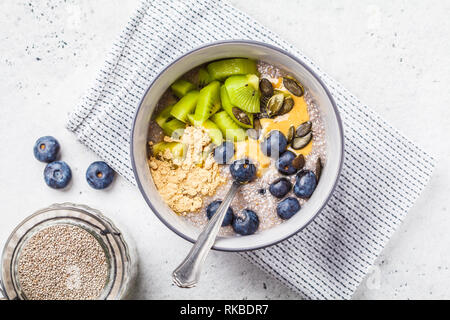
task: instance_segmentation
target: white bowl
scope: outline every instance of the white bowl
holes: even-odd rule
[[[192,242],[196,240],[201,230],[173,212],[159,195],[151,176],[147,161],[147,149],[148,127],[154,109],[161,96],[173,82],[186,72],[197,66],[214,60],[235,57],[245,57],[267,62],[287,71],[307,88],[320,109],[324,122],[326,133],[327,155],[326,165],[323,169],[320,181],[313,195],[303,207],[300,212],[287,221],[270,229],[248,236],[218,237],[213,249],[227,251],[244,251],[258,249],[275,244],[295,234],[308,225],[327,203],[337,183],[343,163],[343,149],[344,145],[342,123],[333,99],[325,86],[313,71],[297,58],[286,52],[273,46],[259,42],[243,40],[234,40],[211,43],[191,51],[179,58],[165,68],[155,79],[148,89],[140,104],[135,116],[132,132],[131,153],[133,170],[139,189],[151,209],[166,226],[183,238]]]

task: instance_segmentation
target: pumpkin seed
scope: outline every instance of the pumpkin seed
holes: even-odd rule
[[[251,125],[251,121],[248,115],[243,111],[236,107],[232,107],[232,112],[236,119],[240,122],[246,125]]]
[[[282,115],[287,113],[291,111],[294,106],[294,100],[290,97],[285,97],[281,110],[279,111],[279,115]]]
[[[306,135],[311,131],[312,127],[312,123],[309,121],[302,123],[296,130],[296,136],[298,137],[302,137]]]
[[[273,94],[273,86],[271,82],[268,79],[264,78],[260,81],[259,87],[263,96],[267,97],[271,97]]]
[[[299,170],[303,168],[305,164],[305,156],[304,158],[303,154],[299,154],[292,162],[292,166],[296,169]]]
[[[288,129],[287,140],[288,144],[293,140],[295,133],[295,128],[294,126],[290,126],[289,131]]]
[[[262,128],[261,124],[259,119],[255,119],[254,122],[254,128],[252,129],[248,129],[247,131],[247,135],[254,140],[258,140],[261,134]]]
[[[282,108],[284,99],[284,95],[280,93],[281,94],[276,94],[271,97],[268,102],[267,107],[267,113],[269,116],[270,117],[277,115],[281,108]]]
[[[299,97],[303,96],[304,92],[304,89],[302,85],[295,79],[291,77],[283,77],[283,84],[286,89],[292,94]]]
[[[321,175],[322,169],[323,167],[322,162],[320,157],[319,156],[316,162],[316,173],[317,181],[319,181]]]
[[[309,133],[302,137],[297,137],[293,139],[292,144],[291,144],[293,149],[298,150],[302,149],[303,148],[308,145],[312,138],[312,132],[309,132]]]
[[[261,96],[260,101],[261,110],[266,110],[264,109],[268,106],[267,105],[270,98],[269,96]]]

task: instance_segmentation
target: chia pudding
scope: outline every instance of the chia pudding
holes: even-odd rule
[[[289,72],[264,62],[241,58],[217,61],[192,69],[175,82],[160,98],[149,126],[149,165],[153,180],[161,196],[173,211],[197,227],[203,228],[217,208],[213,206],[214,201],[223,199],[233,182],[230,172],[230,164],[241,159],[247,159],[257,167],[256,179],[242,186],[231,204],[232,212],[231,222],[221,228],[220,235],[227,236],[245,235],[235,226],[248,220],[248,210],[256,214],[256,232],[260,232],[279,224],[296,214],[301,214],[301,209],[307,202],[319,181],[322,167],[326,165],[326,143],[324,126],[320,111],[308,90],[301,83],[301,79],[294,79]]]

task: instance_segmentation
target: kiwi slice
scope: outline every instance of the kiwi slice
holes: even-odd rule
[[[190,91],[194,90],[195,89],[195,85],[192,83],[188,81],[181,79],[176,80],[171,86],[172,91],[177,97],[181,99],[183,97]]]
[[[201,122],[196,119],[195,114],[190,114],[187,116],[188,122],[189,123],[194,126],[201,126],[202,124]]]
[[[154,156],[159,156],[157,155],[163,154],[168,150],[171,152],[174,158],[183,158],[186,152],[186,145],[180,142],[161,142],[152,146],[152,151]]]
[[[222,132],[219,128],[214,122],[210,120],[207,120],[201,125],[205,128],[209,135],[211,139],[212,143],[213,143],[218,146],[219,145],[221,145],[223,141],[223,136]]]
[[[252,113],[260,113],[260,98],[261,94],[259,88],[259,79],[257,75],[253,74],[249,74],[242,76],[232,76],[227,79],[224,84],[226,88],[231,104],[243,110]]]
[[[205,87],[207,85],[213,81],[213,80],[208,72],[205,68],[200,68],[198,72],[198,86],[201,88]]]
[[[185,123],[182,122],[177,119],[172,119],[172,120],[165,122],[162,126],[162,128],[165,134],[175,139],[178,139],[183,133],[186,126]]]
[[[241,141],[246,138],[246,132],[230,117],[226,111],[220,111],[212,116],[211,120],[215,123],[222,133],[226,140]]]
[[[195,119],[202,123],[215,113],[221,108],[220,93],[220,82],[214,81],[202,89],[200,91],[196,108],[195,109]]]
[[[195,90],[193,90],[188,93],[177,102],[173,107],[170,113],[173,117],[183,122],[187,122],[187,115],[193,112],[193,111],[196,107],[199,96],[199,91]]]
[[[154,120],[161,128],[167,121],[171,116],[170,113],[173,107],[174,106],[168,106],[164,108],[155,116]]]
[[[220,94],[223,108],[234,121],[240,126],[244,128],[253,128],[253,114],[245,112],[231,104],[228,94],[224,85],[222,85],[220,90]]]
[[[228,59],[216,61],[208,64],[207,69],[211,77],[216,80],[223,80],[228,77],[235,75],[256,74],[257,72],[256,61],[250,59],[238,58]]]
[[[221,131],[215,123],[208,119],[202,123],[196,119],[194,114],[188,114],[188,119],[191,124],[195,126],[203,126],[206,130],[208,133],[210,137],[212,142],[216,145],[218,145],[222,144],[223,140],[223,136]]]

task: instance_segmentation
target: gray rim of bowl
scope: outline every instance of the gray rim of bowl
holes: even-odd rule
[[[187,56],[193,54],[198,51],[209,47],[218,46],[225,44],[248,44],[265,47],[282,53],[301,65],[317,80],[324,90],[332,105],[336,116],[340,133],[340,137],[342,142],[341,149],[341,156],[337,176],[332,189],[318,211],[311,217],[309,221],[297,230],[280,239],[264,245],[252,247],[235,249],[213,246],[213,250],[229,252],[238,252],[249,251],[266,248],[279,243],[291,237],[306,228],[317,216],[323,209],[329,201],[335,190],[341,174],[344,158],[344,139],[342,121],[335,102],[328,89],[318,75],[313,70],[297,57],[284,50],[272,45],[257,41],[251,40],[225,40],[210,43],[196,48],[182,55],[163,68],[151,83],[143,96],[135,113],[132,126],[130,151],[133,171],[137,185],[146,202],[152,211],[161,221],[167,227],[179,236],[192,243],[196,243],[196,239],[191,238],[173,227],[159,214],[150,201],[144,191],[138,176],[134,156],[134,132],[136,124],[137,115],[141,108],[144,100],[148,92],[152,87],[166,71],[167,69]]]

